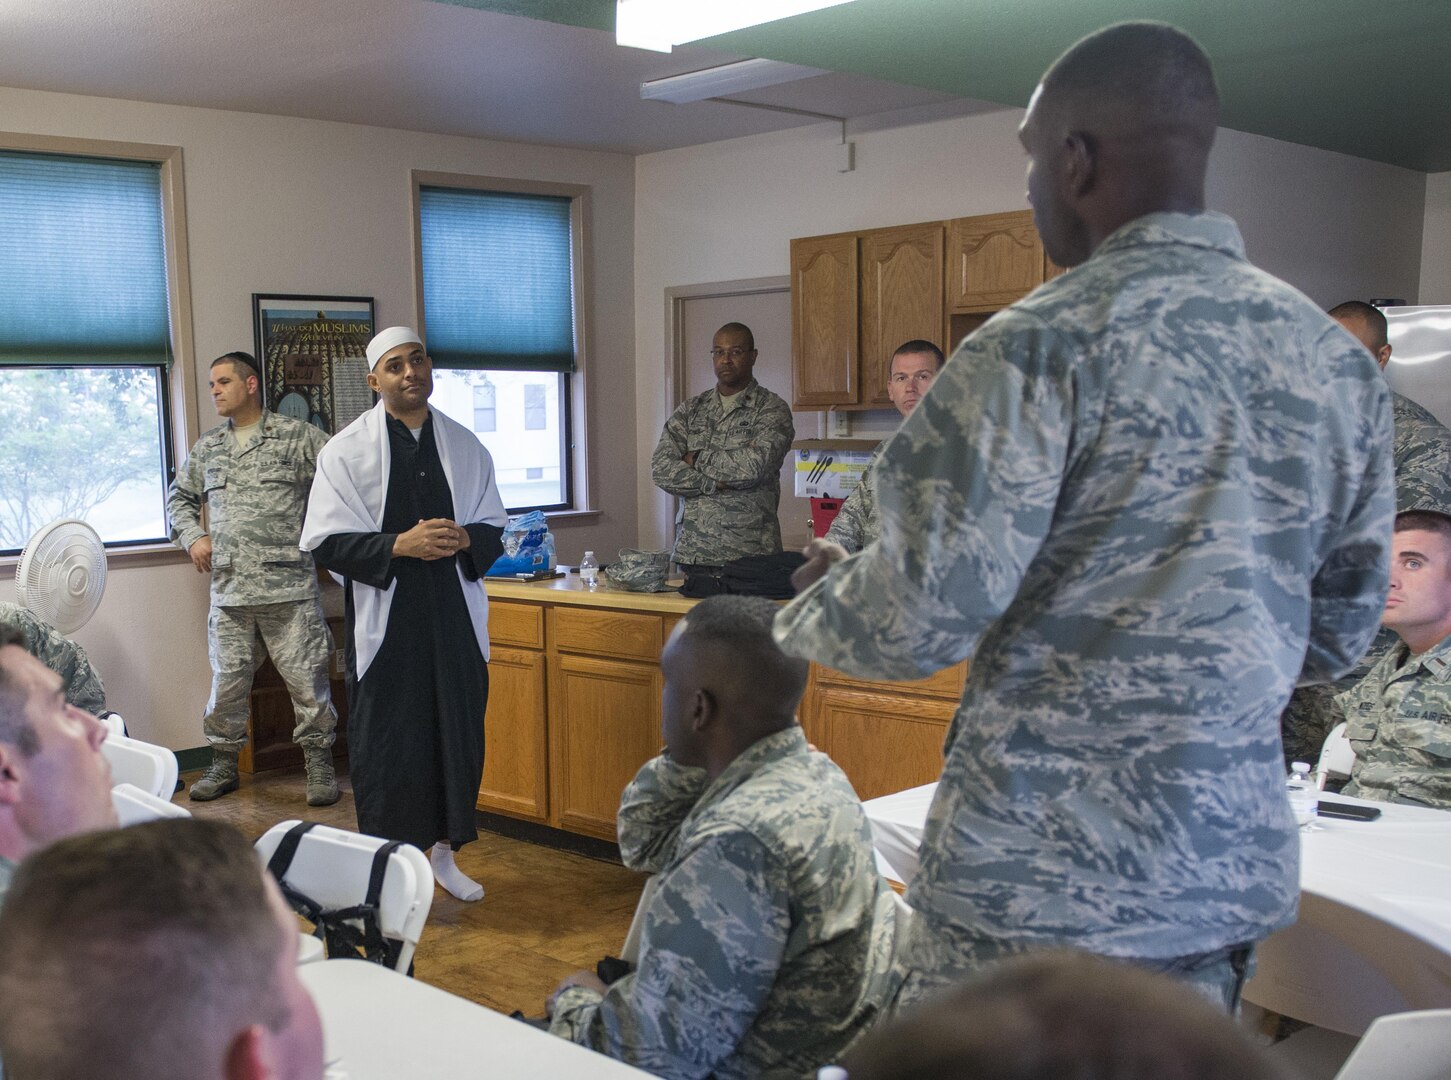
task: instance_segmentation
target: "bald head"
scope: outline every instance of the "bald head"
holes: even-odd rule
[[[1383,311],[1363,301],[1347,301],[1332,308],[1328,313],[1369,350],[1383,369],[1388,362],[1392,351],[1388,341],[1388,323]]]
[[[1204,177],[1219,118],[1219,98],[1210,60],[1186,33],[1163,23],[1121,23],[1092,34],[1071,47],[1047,70],[1032,100],[1019,135],[1033,160],[1029,176],[1029,199],[1050,257],[1068,267],[1084,261],[1103,238],[1131,220],[1155,211],[1193,212],[1204,208]]]
[[[785,655],[771,636],[777,605],[761,597],[718,595],[700,602],[678,625],[661,658],[664,677],[663,724],[666,746],[677,761],[717,771],[755,741],[793,725],[807,678],[807,662]]]

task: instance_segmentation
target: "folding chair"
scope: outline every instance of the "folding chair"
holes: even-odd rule
[[[191,817],[185,808],[153,795],[129,783],[121,783],[114,786],[111,793],[112,801],[117,813],[119,827],[125,827],[167,817]]]
[[[389,841],[318,824],[302,835],[282,880],[289,889],[301,894],[325,912],[336,912],[362,905],[367,895],[375,853]],[[414,845],[402,844],[389,854],[376,911],[377,929],[384,938],[400,944],[393,968],[406,974],[432,904],[434,880],[428,857]],[[254,845],[264,865],[270,862],[289,832],[301,822],[292,819],[273,826]],[[361,917],[346,921],[360,931],[366,929]]]
[[[124,736],[108,735],[102,746],[102,751],[111,765],[113,784],[129,783],[158,798],[169,799],[175,791],[178,772],[178,763],[175,755],[171,750]]]
[[[1324,777],[1334,777],[1338,779],[1346,779],[1351,775],[1356,757],[1353,746],[1346,735],[1346,723],[1342,722],[1334,727],[1328,735],[1321,752],[1315,772],[1318,784],[1324,788]]]

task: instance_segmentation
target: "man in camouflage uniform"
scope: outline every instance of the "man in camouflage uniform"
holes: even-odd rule
[[[795,434],[790,409],[784,400],[758,384],[751,375],[757,356],[750,328],[731,322],[715,333],[711,354],[718,386],[681,404],[668,419],[652,458],[652,481],[663,490],[683,499],[673,559],[684,567],[716,568],[738,557],[781,552],[778,512],[781,466]]]
[[[1336,679],[1351,666],[1375,633],[1387,580],[1392,504],[1389,395],[1369,356],[1302,295],[1249,264],[1233,221],[1202,209],[1206,165],[1217,125],[1218,99],[1210,61],[1186,34],[1162,24],[1128,22],[1084,38],[1051,67],[1033,97],[1019,135],[1029,155],[1028,194],[1048,256],[1072,270],[996,316],[964,342],[883,453],[879,466],[880,542],[846,559],[813,558],[798,574],[808,588],[777,617],[776,637],[787,651],[864,678],[910,679],[974,657],[906,900],[915,911],[902,945],[907,1002],[1005,954],[1065,945],[1173,973],[1232,1009],[1258,941],[1295,918],[1299,841],[1285,796],[1278,719],[1296,681]]]
[[[91,664],[83,647],[62,635],[27,609],[12,603],[0,603],[0,627],[12,627],[25,637],[27,650],[50,669],[60,675],[64,683],[66,699],[70,704],[98,716],[104,716],[107,712],[102,679]]]
[[[197,570],[212,577],[207,641],[214,680],[202,727],[214,754],[209,770],[190,788],[190,798],[206,802],[238,789],[238,755],[246,739],[250,694],[255,666],[254,642],[260,637],[292,697],[296,723],[293,736],[305,753],[308,805],[331,805],[339,796],[331,755],[337,716],[331,701],[328,662],[333,645],[322,609],[313,559],[298,543],[318,454],[328,437],[313,425],[265,411],[260,405],[258,368],[248,353],[229,353],[212,362],[210,386],[217,411],[227,422],[201,435],[171,486],[167,501],[171,539],[189,554]],[[207,505],[210,533],[201,524],[202,503]]]
[[[1360,683],[1336,699],[1348,720],[1346,733],[1357,755],[1345,794],[1368,799],[1407,803],[1451,810],[1451,517],[1436,511],[1413,511],[1397,516],[1389,590],[1382,624],[1396,635],[1395,642]]]
[[[896,350],[889,365],[887,389],[889,398],[902,417],[909,415],[943,366],[944,358],[940,348],[928,341],[915,339],[905,343]],[[876,541],[879,533],[876,499],[876,484],[873,468],[881,448],[880,444],[855,488],[844,502],[824,538],[840,545],[848,552],[855,552]]]
[[[875,867],[869,824],[848,779],[827,757],[809,748],[794,715],[805,686],[807,664],[786,658],[770,639],[775,605],[760,597],[715,596],[693,608],[664,648],[663,735],[667,751],[643,766],[622,797],[618,821],[620,849],[628,867],[657,874],[655,893],[644,912],[637,969],[607,987],[590,972],[567,978],[551,997],[551,1031],[652,1073],[680,1080],[802,1079],[839,1055],[876,1017],[895,991],[891,961],[896,901]]]
[[[1396,510],[1403,513],[1417,507],[1451,506],[1451,433],[1422,406],[1391,390],[1394,437],[1393,455],[1396,486]],[[1334,684],[1300,687],[1294,694],[1281,720],[1285,762],[1316,762],[1329,732],[1346,718],[1337,702],[1337,696],[1357,685],[1398,640],[1390,629],[1383,629],[1352,672]],[[1385,314],[1370,304],[1350,300],[1331,309],[1328,313],[1371,352],[1383,372],[1392,354]]]

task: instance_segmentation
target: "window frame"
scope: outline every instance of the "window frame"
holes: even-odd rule
[[[590,258],[589,245],[591,188],[583,185],[524,179],[417,170],[410,171],[411,224],[413,244],[415,321],[420,334],[426,343],[428,336],[424,313],[420,195],[421,187],[442,187],[470,191],[563,197],[570,199],[570,213],[575,371],[556,373],[562,376],[561,407],[565,503],[561,506],[516,508],[511,514],[541,508],[548,518],[595,515],[591,500],[592,481],[587,429],[589,330],[587,314],[591,307]]]
[[[151,162],[159,165],[163,236],[172,365],[158,381],[160,392],[158,424],[162,433],[165,483],[173,482],[179,464],[199,433],[183,160],[181,146],[139,143],[0,131],[0,150],[52,154],[80,158],[103,158]],[[130,564],[158,561],[156,556],[174,556],[159,561],[173,561],[187,557],[168,540],[152,541],[121,541],[106,543],[107,559],[121,559]],[[0,554],[0,566],[12,575],[20,555]],[[87,368],[92,365],[65,364],[69,367]]]

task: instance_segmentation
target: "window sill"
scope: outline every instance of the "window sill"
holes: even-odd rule
[[[561,510],[559,511],[544,511],[546,519],[549,523],[565,526],[596,523],[603,518],[603,512],[598,510]]]
[[[189,562],[188,555],[169,542],[107,550],[106,556],[108,570],[128,569]],[[13,579],[20,559],[18,555],[0,556],[0,580]]]

